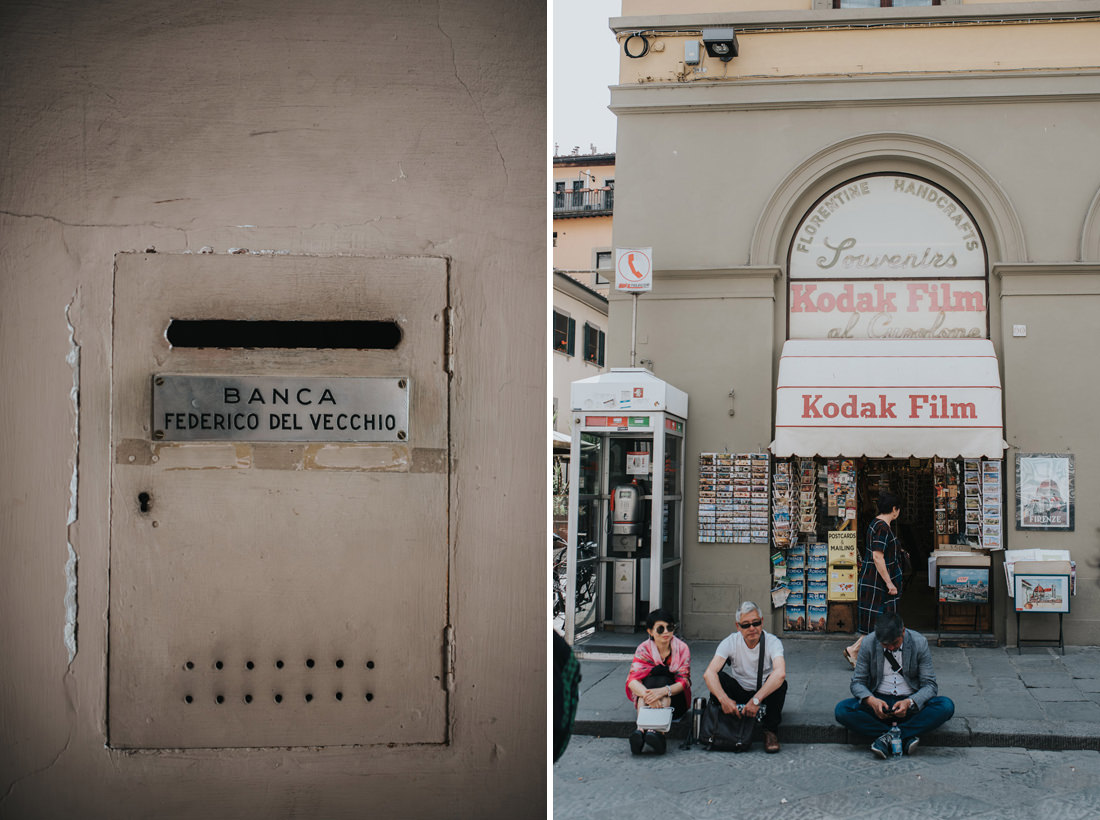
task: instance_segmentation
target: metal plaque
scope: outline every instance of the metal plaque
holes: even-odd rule
[[[153,377],[153,399],[152,438],[157,441],[261,441],[396,442],[409,440],[409,378],[222,376],[203,376],[158,374]]]

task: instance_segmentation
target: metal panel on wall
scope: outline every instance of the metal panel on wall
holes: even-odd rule
[[[449,450],[446,333],[448,303],[446,262],[438,258],[354,258],[124,254],[117,257],[113,365],[109,705],[109,745],[126,748],[242,747],[438,743],[447,742],[447,627]],[[181,321],[197,323],[199,340],[172,345],[172,324]],[[386,325],[395,333],[381,342],[363,321]],[[339,342],[338,324],[347,322],[364,334]],[[180,429],[164,430],[165,417]]]

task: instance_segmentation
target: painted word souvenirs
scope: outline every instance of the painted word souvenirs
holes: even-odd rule
[[[789,263],[789,336],[793,339],[840,338],[859,339],[986,338],[988,334],[985,251],[975,227],[961,203],[931,183],[899,175],[873,175],[835,189],[808,213],[798,228]]]

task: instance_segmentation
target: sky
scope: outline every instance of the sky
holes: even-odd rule
[[[593,143],[599,153],[615,152],[616,118],[607,108],[610,102],[609,86],[617,83],[619,58],[617,43],[607,24],[610,18],[621,16],[621,0],[552,0],[551,11],[553,17],[552,78],[552,137],[557,146],[556,154],[569,155],[574,146],[580,146],[580,154],[590,154]]]

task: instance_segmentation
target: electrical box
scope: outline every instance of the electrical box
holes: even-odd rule
[[[698,65],[701,60],[701,45],[699,41],[694,40],[690,40],[684,43],[685,51],[684,61],[686,65]]]
[[[613,615],[612,622],[614,626],[634,628],[636,621],[636,577],[637,563],[636,559],[618,559],[613,562]]]
[[[227,255],[122,254],[116,257],[112,367],[108,745],[117,748],[161,748],[443,744],[448,739],[449,397],[447,320],[449,300],[445,259],[424,257],[370,258]]]

